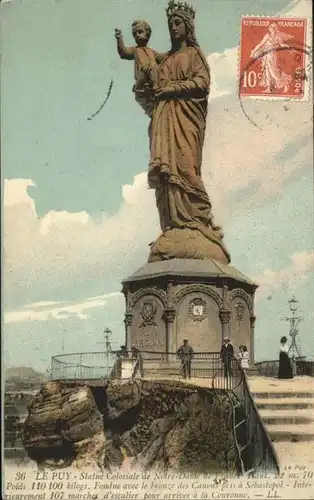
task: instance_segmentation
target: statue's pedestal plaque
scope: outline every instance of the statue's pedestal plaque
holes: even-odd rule
[[[188,339],[195,352],[218,352],[224,337],[229,336],[234,346],[246,345],[249,351],[251,363],[253,362],[254,346],[254,294],[257,286],[231,265],[223,264],[212,259],[205,260],[183,259],[172,259],[163,261],[148,263],[123,282],[123,290],[126,300],[125,324],[126,328],[126,343],[129,350],[132,343],[142,350],[175,352],[182,343],[184,338]]]

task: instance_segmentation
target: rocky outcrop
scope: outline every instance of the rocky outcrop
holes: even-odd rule
[[[210,390],[195,388],[176,382],[140,381],[134,380],[109,380],[105,387],[90,387],[80,384],[53,382],[46,383],[34,399],[29,408],[29,413],[24,426],[24,445],[28,455],[40,465],[45,463],[57,467],[68,463],[78,467],[95,466],[102,468],[122,467],[127,462],[133,467],[144,469],[210,471],[235,470],[236,458],[231,419],[231,407],[228,399],[225,395],[218,396]]]
[[[88,387],[82,386],[68,387],[57,382],[49,382],[44,385],[39,393],[33,400],[29,408],[29,414],[24,423],[23,443],[30,458],[39,462],[46,459],[63,459],[67,462],[81,459],[82,455],[86,455],[87,448],[92,449],[89,445],[90,441],[105,441],[103,425],[103,417],[98,409],[92,393]]]

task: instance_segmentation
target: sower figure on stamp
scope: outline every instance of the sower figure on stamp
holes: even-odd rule
[[[234,350],[233,346],[230,342],[230,338],[226,337],[221,347],[220,354],[221,360],[223,364],[224,368],[224,377],[228,379],[232,377],[232,366],[231,368],[232,359],[234,356]]]
[[[277,62],[279,49],[285,48],[289,48],[286,41],[293,38],[290,34],[280,31],[276,23],[272,23],[269,27],[268,32],[263,38],[259,44],[255,46],[251,53],[251,58],[261,58],[261,71],[262,75],[260,85],[265,88],[264,93],[270,93],[274,91],[283,89],[284,94],[288,92],[289,86],[292,80],[292,76],[285,73],[280,69]]]
[[[115,29],[115,36],[117,40],[117,48],[119,56],[123,59],[131,60],[135,60],[135,83],[132,90],[135,94],[135,99],[149,116],[151,116],[153,107],[154,93],[158,87],[158,71],[157,64],[163,59],[163,54],[159,54],[147,45],[151,35],[151,26],[145,21],[141,20],[137,20],[132,23],[132,33],[137,46],[125,47],[121,30]]]
[[[185,378],[191,378],[191,365],[194,354],[193,348],[188,344],[188,339],[184,339],[183,344],[184,345],[181,345],[177,351],[177,354],[181,361],[181,368],[182,376]]]

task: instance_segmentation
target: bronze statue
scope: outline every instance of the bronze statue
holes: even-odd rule
[[[168,4],[167,14],[171,45],[170,51],[159,60],[158,71],[158,88],[154,87],[154,102],[149,129],[150,145],[150,160],[148,174],[148,186],[155,190],[161,228],[163,233],[151,246],[149,262],[173,258],[186,258],[203,259],[212,258],[224,263],[230,262],[230,257],[222,242],[223,234],[220,227],[214,224],[210,201],[201,177],[202,152],[205,134],[210,78],[210,71],[206,60],[196,40],[194,23],[195,11],[191,6],[172,0]]]

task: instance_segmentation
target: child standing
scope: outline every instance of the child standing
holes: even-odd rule
[[[151,26],[145,21],[141,20],[137,20],[132,23],[132,34],[136,43],[136,46],[125,47],[121,30],[115,29],[115,35],[117,42],[117,50],[120,58],[135,61],[134,73],[135,79],[135,83],[132,90],[135,94],[135,99],[150,117],[151,116],[154,96],[154,92],[158,87],[158,64],[164,56],[158,53],[153,49],[147,46],[151,35]]]

